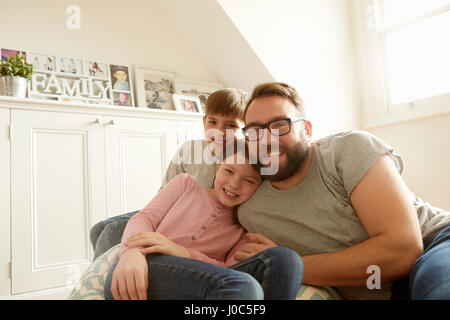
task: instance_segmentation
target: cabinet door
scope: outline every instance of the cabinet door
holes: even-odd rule
[[[106,217],[106,205],[104,163],[104,130],[99,119],[95,115],[19,110],[11,110],[11,119],[13,131],[11,145],[12,261],[12,294],[73,284],[92,260],[92,251],[89,240],[89,230],[94,223]]]
[[[0,109],[0,245],[0,297],[10,295],[9,269],[10,253],[10,150],[9,135],[10,109]]]
[[[172,120],[126,117],[105,117],[106,176],[107,182],[108,216],[113,216],[141,209],[149,202],[159,189],[167,166],[179,143],[177,122]]]

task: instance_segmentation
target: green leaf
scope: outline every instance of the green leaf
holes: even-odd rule
[[[0,66],[0,75],[10,75],[14,76],[18,75],[28,79],[30,78],[33,71],[33,65],[31,64],[25,63],[25,57],[20,53],[10,57],[6,61],[1,61]]]

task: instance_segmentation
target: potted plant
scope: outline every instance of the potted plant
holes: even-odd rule
[[[10,57],[6,60],[1,61],[0,66],[0,95],[13,96],[22,98],[26,97],[27,88],[28,80],[30,79],[33,72],[33,65],[31,64],[25,63],[25,58],[19,53],[14,56]]]

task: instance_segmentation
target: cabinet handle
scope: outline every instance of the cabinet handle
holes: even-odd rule
[[[107,124],[111,125],[114,125],[115,124],[114,120],[109,120],[111,121]]]
[[[100,119],[97,118],[94,122],[94,124],[100,124]]]

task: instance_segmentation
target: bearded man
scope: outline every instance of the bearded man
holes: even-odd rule
[[[269,175],[250,200],[239,207],[238,214],[239,221],[249,233],[251,242],[235,255],[238,260],[242,260],[269,247],[277,245],[289,247],[301,255],[304,265],[303,284],[317,286],[332,286],[346,299],[450,299],[450,213],[431,206],[412,194],[401,177],[403,166],[402,160],[389,145],[369,133],[361,131],[350,131],[338,133],[312,142],[312,124],[305,116],[304,104],[295,89],[284,83],[273,82],[259,85],[253,91],[246,108],[244,133],[250,150],[267,150],[267,157],[260,162],[278,167],[278,171]],[[368,270],[373,270],[380,270],[380,287],[368,286]]]

